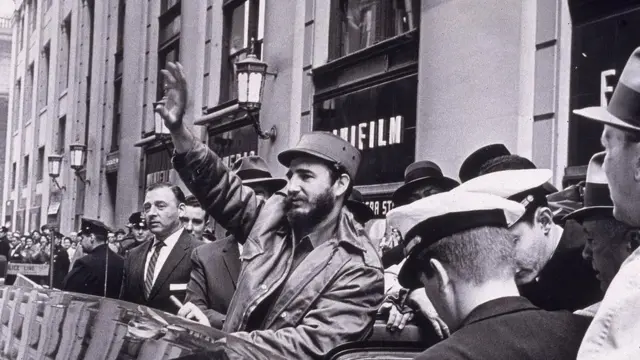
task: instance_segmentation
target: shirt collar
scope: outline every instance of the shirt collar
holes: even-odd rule
[[[499,316],[526,310],[533,310],[538,309],[530,301],[523,297],[519,296],[512,296],[510,297],[504,297],[488,301],[480,305],[473,309],[461,324],[461,328],[476,322]]]
[[[164,245],[168,247],[169,248],[173,248],[178,241],[184,229],[185,228],[181,227],[180,228],[164,240]],[[154,237],[154,243],[152,244],[156,245],[158,243],[158,239]]]
[[[307,238],[313,247],[316,248],[323,243],[323,242],[332,238],[335,236],[335,230],[338,224],[334,221],[332,222],[328,222],[323,224],[317,228],[311,233],[302,238],[301,241]]]

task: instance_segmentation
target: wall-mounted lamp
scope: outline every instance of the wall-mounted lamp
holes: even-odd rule
[[[267,72],[268,64],[260,60],[255,54],[255,39],[252,38],[250,51],[246,58],[236,63],[235,63],[238,97],[238,107],[245,110],[252,121],[256,132],[261,139],[269,139],[274,142],[277,134],[275,124],[268,132],[262,131],[259,121],[255,115],[260,111],[266,74],[277,77],[277,73],[271,73]]]
[[[66,190],[66,186],[60,186],[58,182],[57,183],[57,178],[60,176],[62,160],[63,160],[63,156],[55,154],[48,156],[48,169],[49,175],[52,180],[59,190]]]
[[[89,179],[83,178],[80,172],[84,167],[86,160],[87,149],[86,145],[80,144],[70,144],[70,166],[74,171],[76,176],[85,184],[90,184]]]

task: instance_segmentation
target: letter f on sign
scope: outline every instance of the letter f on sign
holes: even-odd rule
[[[601,106],[606,107],[608,104],[607,94],[611,93],[615,90],[613,86],[608,85],[607,78],[611,76],[616,76],[616,69],[610,69],[601,72],[601,86],[600,90],[601,100]]]

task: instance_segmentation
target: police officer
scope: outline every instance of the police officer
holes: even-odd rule
[[[71,270],[64,281],[63,290],[76,292],[99,296],[103,296],[118,299],[121,282],[123,276],[124,262],[123,258],[109,249],[106,242],[109,231],[108,226],[97,220],[83,218],[81,230],[79,234],[82,238],[81,245],[83,250],[86,255],[75,261]]]
[[[538,308],[519,295],[515,282],[516,265],[513,238],[507,229],[526,213],[523,205],[494,195],[453,190],[447,193],[437,194],[393,210],[387,215],[405,235],[403,245],[407,258],[399,274],[400,284],[409,289],[423,288],[452,333],[449,338],[427,349],[417,359],[574,359],[582,338],[589,324],[589,318],[565,312],[549,312]]]

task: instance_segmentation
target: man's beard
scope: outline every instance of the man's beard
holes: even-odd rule
[[[328,188],[326,191],[320,194],[314,199],[306,199],[290,195],[289,194],[285,200],[285,207],[287,218],[291,227],[297,231],[305,233],[324,220],[331,212],[335,205],[335,200],[331,192]],[[293,203],[294,200],[298,200],[298,202],[303,202],[310,205],[308,212],[299,212],[297,207]]]

